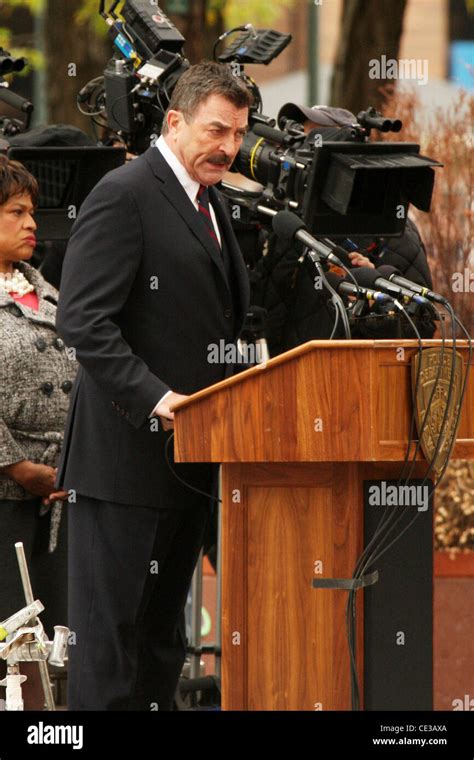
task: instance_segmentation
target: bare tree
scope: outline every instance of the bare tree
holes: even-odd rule
[[[369,78],[369,61],[380,60],[383,54],[387,59],[397,59],[403,27],[403,20],[408,0],[391,0],[385,4],[377,0],[343,0],[340,30],[333,76],[330,101],[332,105],[344,107],[356,113],[369,105],[380,107],[385,99],[381,88],[388,83],[385,78],[373,79]]]

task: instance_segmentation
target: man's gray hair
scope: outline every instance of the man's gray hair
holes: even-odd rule
[[[240,108],[250,107],[252,103],[252,97],[242,80],[235,76],[227,65],[208,61],[191,66],[179,79],[174,90],[162,124],[162,134],[168,134],[167,118],[169,110],[176,110],[182,112],[186,122],[190,122],[200,105],[213,95],[220,95],[232,103],[235,107]]]

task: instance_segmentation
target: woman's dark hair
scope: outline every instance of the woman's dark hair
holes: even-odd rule
[[[0,205],[4,204],[12,197],[18,194],[26,194],[30,195],[33,206],[37,206],[39,195],[39,189],[37,181],[33,175],[20,163],[14,160],[10,160],[4,155],[0,155]]]

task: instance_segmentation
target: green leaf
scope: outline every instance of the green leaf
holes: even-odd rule
[[[2,0],[2,5],[12,8],[21,7],[25,7],[29,9],[32,14],[38,14],[44,10],[46,0]]]
[[[279,17],[284,10],[294,7],[296,4],[296,0],[259,0],[227,0],[223,5],[225,24],[228,29],[245,23],[251,23],[255,26],[271,26]]]

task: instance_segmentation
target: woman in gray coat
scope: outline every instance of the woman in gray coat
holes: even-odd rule
[[[58,294],[28,262],[34,252],[36,225],[32,215],[38,199],[38,186],[33,176],[19,163],[0,155],[0,622],[25,605],[14,545],[16,541],[23,541],[30,571],[34,596],[46,606],[41,618],[49,637],[53,635],[53,625],[67,624],[67,600],[66,509],[61,506],[69,494],[55,491],[54,482],[71,390],[77,367],[75,360],[56,333],[55,320]],[[28,676],[29,686],[23,695],[30,693],[37,667],[22,666],[20,670]]]

